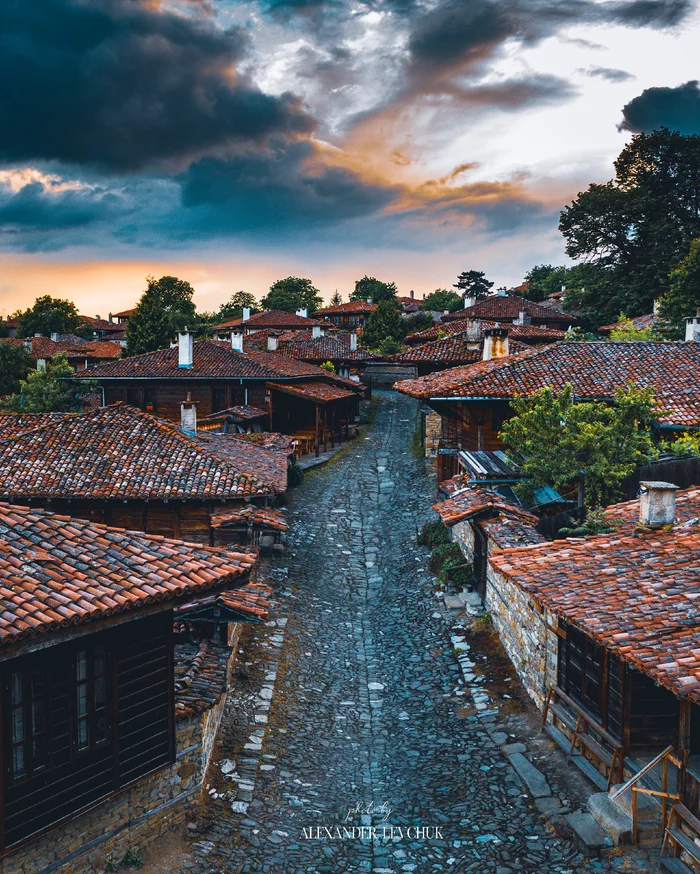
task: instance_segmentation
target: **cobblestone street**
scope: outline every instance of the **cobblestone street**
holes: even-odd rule
[[[416,534],[430,515],[436,485],[424,462],[411,453],[411,439],[417,426],[417,404],[402,396],[384,391],[373,405],[374,423],[327,466],[310,473],[290,498],[290,533],[286,553],[267,566],[276,592],[271,624],[248,629],[241,643],[240,668],[225,716],[207,802],[200,818],[189,825],[184,871],[310,874],[314,872],[495,872],[574,872],[614,870],[623,860],[586,859],[577,846],[560,838],[537,810],[513,769],[484,728],[471,702],[426,565],[426,550],[416,545]],[[376,837],[331,839],[322,831],[373,825]],[[376,809],[370,816],[356,806],[372,802]]]

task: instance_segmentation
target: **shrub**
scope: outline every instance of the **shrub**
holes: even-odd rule
[[[303,470],[295,464],[288,467],[288,488],[294,488],[300,486],[303,481]]]
[[[418,543],[433,549],[437,546],[450,543],[449,532],[445,525],[439,520],[434,521],[424,525],[418,538]]]
[[[438,546],[434,548],[431,554],[429,562],[430,569],[436,572],[440,571],[446,566],[452,566],[464,563],[464,558],[458,545],[454,543],[446,543]]]

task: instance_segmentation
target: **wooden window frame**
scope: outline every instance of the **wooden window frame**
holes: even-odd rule
[[[75,759],[108,745],[113,740],[114,728],[114,710],[111,692],[112,657],[111,648],[104,642],[91,643],[75,647],[71,659],[70,696],[70,744],[71,758]],[[86,688],[86,698],[87,712],[83,714],[78,713],[78,690],[83,684]],[[86,679],[78,680],[78,659],[81,652],[86,653]],[[98,708],[96,701],[96,683],[101,679],[104,686],[104,704]],[[103,673],[95,675],[95,653],[99,648],[103,653]],[[87,743],[83,746],[79,746],[79,726],[81,722],[87,722]],[[104,713],[105,724],[103,737],[97,740],[97,719],[100,712]]]
[[[34,659],[7,673],[3,695],[6,703],[7,717],[5,721],[5,779],[9,785],[18,785],[52,770],[51,717],[51,703],[50,696],[51,680],[48,668]],[[23,740],[15,742],[13,736],[13,720],[14,712],[21,708],[23,723]],[[24,773],[16,775],[14,769],[14,751],[19,746],[23,746],[24,766]],[[39,700],[43,703],[43,729],[39,732],[35,732],[35,719],[34,702]],[[35,765],[34,741],[38,736],[44,747],[44,764]],[[19,704],[13,704],[13,680],[18,674],[21,678],[22,700]],[[33,694],[33,675],[38,670],[42,674],[43,692],[39,695]]]

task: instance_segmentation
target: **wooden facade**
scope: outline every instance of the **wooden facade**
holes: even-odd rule
[[[329,445],[335,448],[335,443],[349,438],[350,425],[355,422],[359,411],[359,396],[355,395],[337,400],[321,401],[301,397],[297,394],[286,393],[284,386],[269,384],[270,398],[269,402],[271,431],[292,435],[305,442],[304,451],[309,452],[313,450],[318,455],[322,445],[325,452]]]
[[[440,414],[442,421],[442,433],[438,453],[438,481],[443,481],[460,472],[453,450],[490,451],[501,450],[505,448],[499,437],[499,433],[510,414],[510,408],[507,401],[476,401],[467,403],[456,401],[429,401],[430,407]]]
[[[196,404],[198,417],[204,417],[237,405],[267,407],[267,393],[265,381],[243,380],[179,380],[111,380],[102,382],[105,406],[121,402],[171,421],[181,421],[181,404],[189,398]]]
[[[129,621],[23,654],[21,650],[0,664],[2,699],[1,731],[3,792],[0,833],[0,851],[6,851],[131,785],[144,776],[175,761],[172,609],[151,616]]]

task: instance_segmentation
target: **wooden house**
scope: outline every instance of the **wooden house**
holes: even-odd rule
[[[566,331],[570,327],[579,324],[579,320],[572,314],[555,310],[513,294],[503,291],[477,301],[469,297],[465,297],[465,307],[443,317],[443,322],[458,321],[466,318],[475,319],[490,320],[502,323],[526,324],[540,327]]]
[[[410,334],[403,340],[406,346],[419,346],[440,339],[445,339],[458,336],[473,341],[481,338],[486,330],[498,327],[504,327],[508,329],[509,340],[528,346],[540,346],[563,340],[566,336],[565,331],[527,324],[505,322],[501,323],[492,320],[463,318],[440,323],[428,329]]]
[[[240,333],[245,336],[252,335],[260,331],[272,330],[277,331],[301,331],[310,330],[314,327],[320,327],[322,322],[309,318],[306,310],[300,310],[296,313],[291,313],[279,310],[269,310],[251,315],[248,309],[244,309],[242,318],[229,319],[212,327],[212,335],[218,339],[230,339],[232,334]]]
[[[168,423],[135,409],[119,405],[81,414],[11,415],[0,416],[0,500],[47,508],[96,522],[211,545],[234,542],[222,524],[211,525],[215,510],[240,508],[248,504],[270,506],[286,490],[288,461],[285,454],[225,435],[189,436]]]
[[[255,552],[207,548],[113,528],[29,508],[0,504],[0,659],[2,778],[0,812],[0,863],[4,872],[67,870],[82,872],[104,870],[110,860],[116,863],[128,848],[142,847],[168,827],[182,822],[201,790],[224,693],[193,679],[198,671],[176,655],[175,609],[180,623],[199,602],[246,585],[256,560]],[[215,664],[219,683],[228,676],[227,654],[210,640],[197,664]],[[231,602],[240,619],[254,593],[243,593]],[[176,689],[176,676],[190,678]],[[262,601],[250,611],[255,619]]]
[[[331,324],[340,329],[347,330],[353,330],[364,326],[372,312],[376,311],[376,306],[370,302],[359,300],[327,307],[316,312],[314,316]]]
[[[36,368],[43,369],[48,361],[60,354],[65,354],[70,365],[77,371],[83,370],[120,359],[123,350],[119,343],[107,340],[86,340],[76,335],[64,335],[54,334],[51,338],[36,336],[22,340],[18,338],[4,340],[16,346],[22,345]]]
[[[357,346],[358,337],[356,332],[334,333],[326,333],[323,328],[316,327],[309,331],[296,331],[279,334],[266,332],[260,332],[244,339],[244,350],[265,349],[279,355],[319,366],[328,362],[333,363],[336,373],[343,377],[361,380],[366,366],[370,362],[383,360],[382,356]]]

